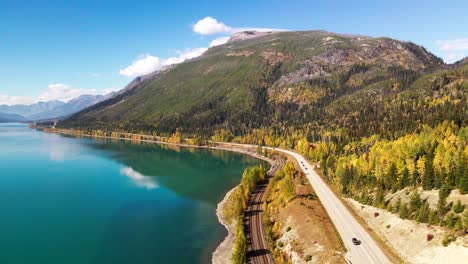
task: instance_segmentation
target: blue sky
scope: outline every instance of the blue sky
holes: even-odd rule
[[[321,29],[334,32],[363,34],[377,37],[386,36],[423,45],[432,52],[448,61],[453,61],[468,55],[468,0],[426,1],[395,0],[384,3],[380,1],[262,1],[116,1],[30,1],[26,2],[0,0],[0,104],[31,103],[40,100],[58,99],[65,101],[83,93],[102,93],[123,88],[134,76],[199,54],[208,48],[213,40],[224,40],[232,33],[247,28],[265,28],[297,30]]]

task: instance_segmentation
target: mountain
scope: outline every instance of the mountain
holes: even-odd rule
[[[63,121],[59,126],[95,129],[138,131],[172,133],[178,128],[185,133],[197,133],[212,134],[215,130],[224,129],[235,135],[247,134],[256,128],[273,126],[282,129],[289,127],[309,128],[314,130],[337,129],[344,126],[352,126],[367,135],[382,127],[372,123],[362,123],[363,117],[355,116],[372,114],[372,120],[383,118],[380,110],[386,101],[402,95],[411,96],[412,86],[423,76],[447,69],[442,60],[415,44],[382,37],[374,38],[368,36],[339,34],[322,31],[302,31],[298,32],[277,32],[260,34],[246,32],[235,35],[226,44],[211,48],[201,56],[132,82],[131,89],[126,89],[114,97],[84,110]]]
[[[58,101],[49,101],[47,102],[39,102],[34,104],[28,105],[22,105],[24,104],[16,105],[0,105],[0,112],[9,114],[13,114],[20,115],[24,117],[28,117],[32,115],[47,111],[50,111],[56,108],[65,104],[64,102]]]
[[[466,65],[468,65],[468,57],[466,57],[458,61],[453,64],[456,67],[460,67]]]
[[[83,95],[77,98],[73,99],[66,103],[59,101],[39,102],[34,104],[28,105],[0,105],[0,112],[5,114],[18,115],[22,117],[21,121],[22,120],[37,120],[54,118],[61,117],[65,117],[71,114],[75,113],[101,101],[108,99],[114,95],[114,93],[110,93],[106,95]]]
[[[228,43],[244,40],[255,38],[273,33],[274,32],[267,32],[249,31],[242,31],[244,32],[239,32],[232,35],[228,41]]]
[[[112,93],[106,95],[83,95],[77,98],[73,99],[68,102],[58,106],[50,110],[42,112],[28,116],[29,119],[34,120],[62,117],[75,113],[90,106],[109,98],[114,94]]]
[[[442,60],[414,43],[385,38],[338,34],[321,31],[275,32],[263,34],[247,33],[236,35],[224,45],[211,48],[201,56],[136,80],[115,96],[77,113],[58,123],[58,127],[97,130],[99,135],[106,131],[124,131],[178,137],[212,138],[213,140],[266,145],[294,149],[309,159],[318,162],[325,179],[344,194],[364,203],[383,208],[400,208],[402,217],[433,224],[443,223],[450,217],[448,203],[442,198],[436,213],[423,206],[421,210],[403,202],[388,207],[385,197],[399,190],[435,189],[448,190],[457,189],[464,194],[468,192],[468,66],[466,59],[451,65],[444,64]],[[457,230],[461,226],[453,221],[448,227]]]
[[[17,122],[25,121],[25,118],[22,116],[13,114],[1,113],[0,111],[0,123]]]

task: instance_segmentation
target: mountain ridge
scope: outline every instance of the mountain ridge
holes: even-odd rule
[[[0,105],[0,112],[1,112],[9,114],[15,114],[20,115],[26,118],[31,115],[42,112],[47,111],[49,111],[55,108],[65,104],[65,103],[57,100],[53,100],[51,101],[42,101],[32,104],[26,105],[28,104],[6,105]]]
[[[274,123],[297,126],[296,121],[311,122],[310,118],[299,117],[311,113],[315,113],[340,97],[345,97],[372,84],[386,85],[383,80],[404,79],[405,90],[417,78],[425,74],[446,68],[443,61],[422,47],[410,42],[404,42],[384,37],[374,38],[365,36],[340,34],[323,31],[271,32],[270,33],[213,47],[197,58],[175,65],[164,71],[152,74],[143,80],[130,83],[131,90],[125,89],[112,99],[99,103],[76,114],[65,120],[58,126],[104,129],[121,129],[131,131],[155,131],[171,133],[178,128],[187,133],[209,132],[227,127],[235,131],[244,131]]]
[[[14,114],[9,114],[0,112],[0,123],[18,122],[22,122],[26,120],[23,116]]]
[[[58,101],[56,100],[43,102],[43,101],[28,105],[23,104],[15,105],[0,105],[0,113],[11,115],[17,115],[17,118],[13,118],[12,120],[24,121],[28,120],[30,121],[57,118],[63,118],[67,116],[99,102],[110,98],[116,94],[113,92],[105,95],[82,95],[67,102]]]

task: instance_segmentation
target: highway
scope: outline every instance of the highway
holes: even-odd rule
[[[374,240],[356,219],[342,202],[328,186],[320,176],[314,171],[313,167],[308,163],[306,159],[296,152],[278,148],[264,147],[265,149],[273,150],[287,154],[295,158],[306,176],[319,199],[327,212],[343,242],[347,252],[345,257],[348,263],[357,264],[389,264],[391,262]],[[219,142],[215,142],[221,144],[251,148],[256,148],[255,145],[242,144]],[[356,238],[361,241],[361,245],[354,245],[351,238]]]
[[[347,261],[354,264],[369,264],[373,263],[378,264],[386,264],[391,262],[377,244],[374,240],[348,210],[341,201],[328,186],[323,180],[314,170],[312,166],[299,154],[291,151],[275,148],[275,150],[288,154],[296,159],[328,214],[342,239],[345,246],[348,250],[346,256]],[[362,241],[360,245],[354,245],[351,238],[356,238]]]
[[[245,215],[245,219],[247,239],[249,243],[249,247],[247,255],[249,262],[255,264],[273,264],[274,260],[269,249],[268,243],[266,240],[263,225],[263,201],[267,185],[270,177],[273,177],[276,172],[284,166],[284,161],[280,158],[274,160],[272,166],[268,172],[268,175],[266,179],[258,183],[257,187],[254,193],[251,195]]]

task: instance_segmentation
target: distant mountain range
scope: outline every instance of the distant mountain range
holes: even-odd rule
[[[25,121],[24,117],[19,115],[13,114],[0,113],[0,123],[15,122],[21,121]]]
[[[54,118],[65,117],[82,110],[101,101],[108,99],[114,95],[114,92],[106,95],[83,95],[68,102],[55,101],[41,102],[29,105],[0,105],[0,122],[10,122],[33,121]]]
[[[49,111],[57,107],[64,105],[66,103],[59,101],[50,101],[46,102],[39,102],[34,104],[28,105],[21,104],[15,105],[0,105],[0,112],[6,114],[12,114],[21,116],[24,118],[43,112]]]

